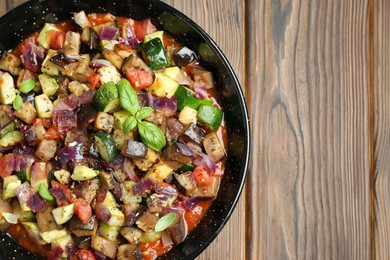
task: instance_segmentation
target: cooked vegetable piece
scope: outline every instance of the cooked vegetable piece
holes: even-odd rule
[[[222,159],[225,155],[225,151],[219,140],[219,139],[215,132],[211,132],[213,133],[208,134],[203,141],[203,145],[206,151],[207,155],[211,157],[212,158],[214,162],[216,162]]]
[[[85,166],[79,165],[78,165],[74,167],[73,173],[71,176],[72,179],[76,181],[83,181],[95,178],[98,174],[98,172],[97,171]]]
[[[221,110],[210,105],[201,105],[198,110],[197,119],[201,122],[208,124],[213,131],[217,130],[221,123],[223,118],[223,113]]]
[[[179,86],[179,83],[170,77],[160,72],[156,72],[155,75],[155,79],[152,85],[146,89],[151,93],[159,97],[166,97],[170,98],[176,94],[174,93],[178,90]]]
[[[96,232],[98,225],[98,220],[97,222],[95,215],[88,219],[88,220],[85,224],[81,222],[81,221],[77,216],[73,216],[69,223],[69,227],[70,231],[76,235],[78,237],[91,236],[96,233]]]
[[[36,151],[35,154],[37,157],[43,160],[48,161],[54,157],[57,149],[57,142],[54,140],[48,140],[44,139],[39,143]],[[1,139],[0,141],[1,143]]]
[[[188,171],[181,174],[178,174],[174,173],[173,176],[173,181],[176,185],[176,186],[182,194],[185,194],[186,196],[190,196],[194,194],[196,190],[196,182],[194,176],[191,171]]]
[[[41,46],[46,49],[49,49],[48,35],[49,31],[59,31],[53,24],[45,23],[44,27],[43,28],[40,32],[38,36],[37,40],[40,46]]]
[[[3,178],[3,182],[2,199],[5,200],[12,198],[16,196],[16,191],[18,187],[22,184],[18,177],[14,175],[10,176],[8,176]]]
[[[113,189],[115,187],[116,183],[116,181],[113,174],[108,172],[102,171],[99,172],[100,185],[101,187],[106,188],[109,190]]]
[[[38,212],[37,211],[36,217],[38,228],[40,233],[48,232],[53,231],[60,230],[61,228],[61,226],[57,224],[52,213],[53,207],[48,207],[42,211]]]
[[[148,61],[148,66],[152,68],[152,69],[156,69],[164,67],[168,65],[169,65],[168,59],[167,59],[163,44],[160,38],[157,37],[150,40],[142,45],[141,47]]]
[[[147,154],[148,148],[144,143],[132,140],[128,140],[124,145],[122,150],[122,154],[131,158],[140,158],[145,159]]]
[[[69,172],[65,170],[61,169],[61,170],[56,171],[55,170],[54,175],[56,178],[61,184],[68,185],[68,184],[70,180],[70,174],[71,176],[70,172]]]
[[[52,116],[52,112],[54,107],[52,102],[45,93],[35,97],[34,100],[36,110],[39,118],[51,118]]]
[[[95,235],[93,235],[92,238],[91,247],[95,250],[110,258],[115,259],[115,258],[117,251],[117,242],[113,241],[111,241],[102,237]]]
[[[33,121],[37,116],[37,112],[35,108],[32,104],[28,102],[24,102],[21,108],[14,112],[15,117],[19,118],[27,124],[31,124]]]
[[[194,109],[190,107],[186,106],[181,110],[181,111],[178,118],[180,122],[186,125],[193,123],[196,124],[197,122],[197,110]]]
[[[112,241],[116,241],[117,237],[119,234],[119,227],[114,226],[110,226],[103,222],[100,222],[98,231],[100,236],[104,238]]]
[[[95,133],[94,137],[97,151],[106,162],[112,162],[117,156],[117,150],[115,142],[112,136],[102,131],[100,131]]]
[[[10,132],[9,132],[4,135],[4,136],[0,138],[0,146],[3,147],[8,147],[13,146],[21,142],[22,140],[22,136],[20,132],[21,131],[15,130]]]
[[[146,212],[139,217],[138,216],[136,223],[137,227],[144,231],[144,232],[148,232],[153,231],[159,219],[157,216],[148,212]]]
[[[43,232],[43,234],[41,231],[40,235],[45,242],[47,243],[51,243],[67,236],[68,234],[67,230],[65,229],[61,229],[63,230],[55,230]]]
[[[99,111],[105,112],[109,112],[116,109],[119,105],[119,96],[117,88],[113,82],[109,82],[98,89],[95,94],[93,98],[93,102],[96,107]]]
[[[185,47],[187,46],[183,47],[174,54],[173,58],[177,66],[182,67],[184,67],[191,63],[195,62],[197,60],[197,56],[196,53],[187,47]]]
[[[183,86],[179,86],[174,94],[174,95],[177,99],[177,102],[178,110],[182,110],[185,106],[187,106],[196,110],[198,110],[199,106],[204,105],[210,105],[213,103],[212,100],[208,99],[200,99],[195,96],[195,93],[191,90]]]
[[[52,213],[57,224],[60,225],[65,223],[69,221],[72,217],[74,213],[74,203],[70,204],[56,208],[52,210]]]
[[[126,260],[130,259],[132,260],[142,258],[142,253],[139,245],[135,244],[124,244],[118,247],[117,258],[119,260]]]
[[[122,227],[120,230],[120,232],[124,238],[126,238],[127,241],[132,244],[136,244],[138,243],[140,238],[142,235],[142,231],[139,229],[131,227]]]
[[[111,66],[107,67],[103,67],[98,70],[98,72],[100,76],[100,80],[101,84],[105,84],[110,82],[114,82],[115,84],[119,81],[121,80],[121,76],[117,70],[114,66]]]
[[[48,189],[47,186],[45,186],[42,182],[39,186],[39,187],[38,191],[40,196],[46,200],[50,202],[55,202],[55,198],[50,194]]]
[[[3,104],[11,104],[15,98],[16,97],[15,90],[14,80],[10,74],[6,72],[7,73],[0,73],[0,102]]]

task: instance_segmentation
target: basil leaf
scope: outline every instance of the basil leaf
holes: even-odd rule
[[[22,106],[23,105],[23,101],[20,95],[16,95],[15,99],[13,101],[13,107],[15,110],[19,110]]]
[[[124,109],[128,111],[134,116],[137,112],[139,108],[139,102],[138,97],[136,92],[131,85],[126,79],[121,79],[117,84],[120,100],[120,106]]]
[[[24,81],[20,84],[20,88],[19,91],[23,93],[27,93],[31,91],[31,90],[35,88],[36,84],[36,83],[33,79],[29,79]]]
[[[153,124],[148,122],[139,121],[138,124],[138,130],[141,138],[144,143],[151,148],[156,151],[160,151],[166,144],[166,142],[164,134],[160,128]]]
[[[149,107],[144,107],[142,108],[138,111],[136,115],[136,119],[141,120],[142,120],[146,118],[152,114],[153,112],[153,108]]]
[[[171,226],[175,220],[177,216],[176,213],[168,213],[170,214],[165,215],[159,219],[155,226],[155,230],[156,232],[160,232]]]
[[[123,130],[127,133],[128,133],[133,130],[136,126],[137,125],[137,121],[133,116],[129,116],[123,123]]]

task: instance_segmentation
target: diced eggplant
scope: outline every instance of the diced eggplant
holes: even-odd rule
[[[145,159],[137,158],[133,158],[134,165],[138,166],[136,167],[142,171],[146,171],[154,164],[155,164],[159,157],[157,153],[153,150],[152,149],[148,149],[147,154]]]
[[[83,224],[77,216],[73,216],[69,223],[69,230],[73,232],[77,237],[91,236],[96,233],[98,222],[95,216],[93,216],[88,220],[86,224]]]
[[[123,206],[123,210],[125,217],[125,226],[132,226],[136,221],[136,219],[137,213],[140,207],[140,204],[135,202],[132,202],[132,201],[127,204],[124,204]]]
[[[18,79],[17,82],[16,86],[17,84],[18,89],[20,88],[20,84],[26,80],[31,79],[36,80],[36,75],[31,71],[27,69],[22,69],[19,73]]]
[[[73,190],[75,194],[77,197],[81,197],[83,198],[90,204],[95,197],[96,195],[97,190],[99,187],[99,180],[95,179],[93,180],[89,180],[83,181],[76,185],[74,189]]]
[[[14,116],[20,119],[26,123],[30,125],[37,116],[37,112],[35,108],[32,104],[28,102],[24,102],[22,106],[18,111],[17,109],[14,113]]]
[[[122,154],[128,157],[133,158],[141,158],[145,159],[147,155],[148,148],[147,145],[141,142],[136,141],[132,140],[127,140],[127,142],[123,145]]]
[[[88,64],[83,63],[79,63],[75,70],[70,77],[74,80],[76,80],[82,83],[87,83],[89,78],[95,74],[94,70],[88,66]]]
[[[153,73],[152,69],[146,65],[146,64],[140,57],[135,54],[132,54],[124,61],[121,69],[123,73],[126,73],[127,68],[136,68],[145,70],[147,72]]]
[[[24,139],[26,143],[32,146],[34,146],[36,145],[46,137],[46,131],[44,127],[40,124],[33,124],[29,129],[24,132]]]
[[[220,142],[215,132],[211,132],[213,133],[208,134],[203,141],[203,145],[205,149],[207,154],[214,162],[218,162],[220,160],[224,157],[225,157],[225,151]]]
[[[80,12],[74,14],[73,18],[76,24],[78,25],[82,28],[84,28],[91,25],[84,11],[80,11]]]
[[[97,32],[91,27],[84,27],[82,32],[81,39],[84,44],[91,50],[98,50],[99,48],[99,38]]]
[[[53,158],[57,149],[57,142],[54,140],[49,140],[43,139],[38,145],[37,149],[34,155],[43,160],[48,161]]]
[[[102,237],[95,235],[93,235],[92,238],[91,247],[95,250],[101,253],[110,258],[115,259],[115,258],[117,251],[117,242],[113,241],[111,241]]]
[[[94,125],[95,130],[102,130],[106,132],[110,133],[114,125],[114,117],[111,115],[107,113],[103,112],[98,112]]]
[[[132,244],[136,244],[139,243],[139,240],[142,235],[142,231],[140,229],[132,227],[122,227],[120,230],[121,235],[130,243]]]
[[[0,129],[4,128],[6,126],[12,122],[12,120],[10,116],[12,112],[11,107],[8,105],[1,105],[0,108]]]
[[[117,260],[136,260],[143,259],[143,257],[141,249],[139,245],[140,244],[122,244],[118,249],[117,256]]]
[[[212,73],[209,71],[197,68],[193,68],[190,70],[190,74],[192,75],[194,81],[197,82],[202,82],[206,84],[206,88],[209,89],[214,87],[214,81]]]
[[[146,118],[145,117],[145,121],[151,122],[159,127],[161,128],[159,129],[165,130],[166,124],[166,117],[162,111],[154,110],[152,114]]]
[[[115,129],[113,135],[113,137],[117,147],[117,149],[122,150],[124,145],[125,144],[127,140],[134,140],[134,133],[132,132],[127,133],[122,130],[118,129]]]
[[[180,216],[179,220],[166,229],[167,231],[170,235],[174,243],[177,244],[181,243],[187,236],[188,234],[188,226],[183,213],[183,215]]]
[[[146,212],[139,217],[138,216],[136,223],[134,224],[138,225],[136,226],[145,232],[149,232],[154,230],[155,226],[159,219],[157,216],[151,213],[147,212]]]
[[[116,44],[114,48],[114,52],[118,55],[123,59],[125,59],[129,57],[131,55],[136,53],[136,50],[132,48],[133,47],[123,44],[119,44],[121,43],[117,44]]]
[[[122,67],[124,61],[123,58],[114,52],[110,50],[106,50],[102,52],[105,59],[112,63],[116,68],[120,70]]]
[[[181,175],[174,173],[173,176],[173,181],[176,185],[176,186],[181,193],[187,195],[185,196],[190,196],[196,192],[197,185],[193,175],[192,172],[187,172],[180,174]]]
[[[184,139],[193,141],[196,143],[201,144],[204,138],[204,131],[194,123],[191,123],[188,127],[184,132],[183,135]]]
[[[48,207],[43,210],[44,211],[37,212],[36,217],[38,228],[40,233],[56,230],[59,230],[63,228],[59,225],[57,225],[57,224],[52,213],[52,209],[53,211],[54,207]]]
[[[174,118],[169,118],[166,123],[166,134],[167,142],[170,144],[176,141],[181,134],[182,134],[185,129],[185,127],[178,119]]]
[[[63,98],[68,96],[69,94],[68,85],[71,81],[72,80],[68,77],[64,76],[61,76],[57,78],[57,81],[59,88],[57,91],[57,94],[59,98]]]
[[[91,236],[77,237],[77,236],[73,238],[76,246],[77,246],[81,249],[89,249],[90,247],[91,240]]]
[[[183,47],[173,55],[173,59],[174,59],[176,65],[180,67],[184,67],[191,63],[195,62],[197,60],[197,56],[195,52],[188,48],[188,47],[185,46]]]
[[[18,76],[19,72],[20,72],[22,63],[20,59],[20,58],[13,54],[5,51],[0,60],[0,69],[6,71],[10,73],[14,76]]]
[[[101,187],[106,188],[109,190],[113,189],[116,185],[116,181],[112,173],[107,172],[103,171],[100,171],[99,174],[99,176]]]
[[[185,164],[191,163],[193,159],[192,156],[192,151],[190,150],[189,149],[189,148],[182,144],[175,143],[173,144],[168,146],[165,151],[164,156],[165,161],[175,161],[180,163]],[[184,149],[183,150],[182,146],[187,148],[188,150]],[[191,151],[191,152],[190,154],[187,150]]]

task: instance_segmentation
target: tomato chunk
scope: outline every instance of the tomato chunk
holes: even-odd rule
[[[141,90],[148,87],[153,84],[154,80],[154,76],[153,73],[146,71],[142,69],[130,68],[129,67],[126,71],[126,76],[129,81],[135,90]]]
[[[66,35],[64,32],[60,31],[53,30],[49,30],[47,33],[47,41],[49,45],[50,48],[56,50],[63,48],[65,41]]]
[[[62,141],[61,135],[57,128],[53,125],[49,127],[46,132],[46,139],[49,140],[55,140],[59,142],[61,142],[61,139]]]
[[[92,89],[96,89],[100,81],[100,76],[99,74],[95,74],[91,76],[88,79],[88,83],[90,88]]]
[[[79,218],[83,224],[86,224],[88,220],[92,217],[92,209],[88,202],[86,201],[82,198],[78,198],[75,204],[74,208],[74,212]]]
[[[80,260],[96,260],[96,259],[92,251],[90,250],[85,249],[81,249],[78,253],[80,258]]]
[[[35,124],[40,124],[45,128],[47,129],[48,128],[52,125],[52,120],[49,118],[37,118],[32,121],[32,124],[37,125]]]
[[[1,159],[0,157],[0,176],[4,178],[5,177],[10,176],[15,167],[14,166],[14,154],[6,154],[8,155],[4,155]]]
[[[209,175],[205,169],[202,166],[198,166],[194,169],[193,173],[195,180],[198,186],[206,186],[211,184],[211,179]]]
[[[144,19],[146,20],[138,21],[134,21],[134,31],[136,36],[138,40],[143,41],[145,36],[156,31],[157,30],[155,26],[152,24],[150,19]]]

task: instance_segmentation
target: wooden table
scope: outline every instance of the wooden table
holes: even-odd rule
[[[163,0],[186,14],[206,30],[219,45],[234,68],[246,95],[250,114],[252,133],[252,157],[247,185],[235,212],[222,232],[198,259],[390,259],[390,132],[386,129],[390,122],[390,0],[323,0],[319,1],[299,0],[294,1],[270,0]],[[28,0],[1,0],[0,14]]]

